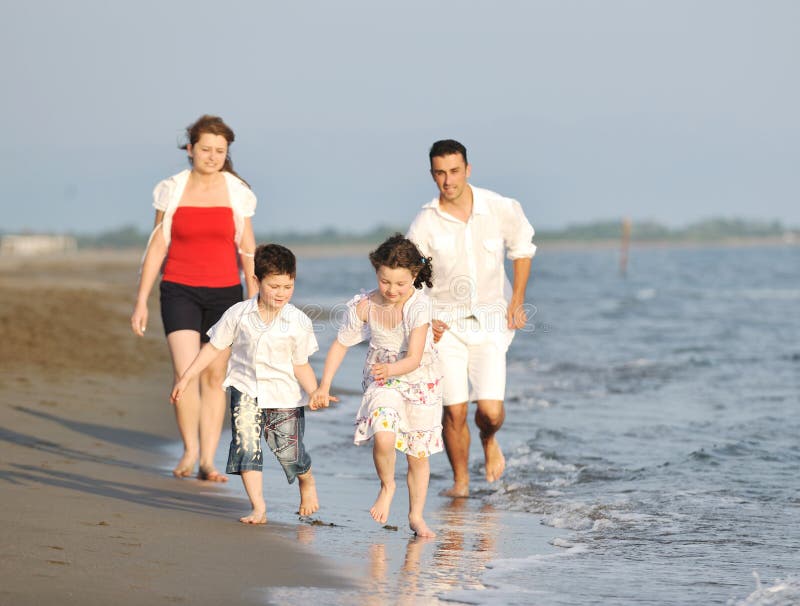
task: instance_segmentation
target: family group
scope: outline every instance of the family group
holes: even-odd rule
[[[406,454],[410,529],[420,537],[436,536],[423,518],[430,473],[429,456],[445,449],[453,470],[453,485],[442,493],[455,498],[469,496],[469,402],[475,402],[475,418],[485,458],[485,478],[492,483],[501,477],[506,463],[496,435],[505,418],[506,353],[516,330],[526,326],[525,293],[535,250],[532,227],[517,201],[471,185],[466,147],[452,139],[436,141],[429,150],[430,172],[439,194],[421,209],[406,234],[392,235],[368,255],[376,277],[375,289],[353,296],[327,355],[319,383],[308,358],[319,349],[310,318],[291,303],[296,277],[296,258],[290,249],[278,244],[256,245],[252,222],[257,199],[247,183],[234,171],[229,153],[235,135],[220,117],[205,115],[187,128],[185,147],[191,167],[159,183],[154,190],[155,224],[144,256],[131,326],[134,333],[143,337],[148,323],[148,297],[160,273],[161,316],[175,374],[171,397],[185,452],[172,473],[179,478],[196,474],[202,480],[222,482],[228,479],[213,466],[229,393],[232,436],[226,473],[240,475],[253,510],[239,521],[250,525],[267,522],[262,483],[262,437],[279,462],[290,484],[297,478],[300,494],[299,515],[311,515],[320,508],[309,455],[304,445],[305,407],[317,411],[338,400],[331,392],[332,381],[349,348],[363,341],[369,344],[362,377],[363,398],[355,420],[354,444],[372,443],[374,464],[381,486],[369,514],[381,525],[387,521],[395,489],[395,453]],[[504,258],[512,260],[512,281],[506,275]]]

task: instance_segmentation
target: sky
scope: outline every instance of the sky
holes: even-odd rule
[[[237,134],[231,153],[236,170],[250,183],[260,202],[253,222],[256,233],[310,232],[325,228],[359,232],[380,225],[405,227],[437,191],[428,171],[428,148],[436,139],[456,138],[467,146],[474,184],[519,200],[534,226],[541,229],[626,217],[678,226],[715,216],[779,221],[800,227],[800,1],[501,0],[307,1],[302,2],[242,1],[228,3],[180,0],[139,2],[3,0],[0,42],[3,90],[0,99],[3,144],[0,148],[0,231],[93,233],[130,225],[147,230],[153,224],[152,189],[156,182],[188,166],[181,149],[185,127],[205,112],[222,116]]]

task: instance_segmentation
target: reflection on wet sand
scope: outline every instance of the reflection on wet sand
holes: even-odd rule
[[[434,522],[438,536],[434,539],[424,539],[413,537],[407,541],[404,561],[396,574],[392,575],[385,543],[376,543],[369,546],[369,556],[373,594],[368,599],[367,604],[395,604],[406,606],[438,603],[437,595],[457,589],[484,589],[480,579],[488,563],[495,555],[495,542],[498,530],[496,513],[492,505],[484,505],[477,499],[451,499],[434,514]]]
[[[437,538],[425,539],[414,536],[404,540],[402,534],[390,533],[379,541],[353,541],[352,547],[359,550],[364,549],[364,590],[358,593],[358,602],[368,606],[383,606],[387,604],[406,606],[447,604],[452,605],[452,601],[442,602],[436,597],[451,591],[465,589],[485,589],[480,579],[486,569],[486,565],[496,556],[495,546],[499,530],[498,515],[493,506],[484,504],[478,499],[458,499],[445,501],[439,509],[431,512],[432,525],[437,533]],[[302,523],[296,528],[298,542],[310,546],[330,539],[326,531],[319,533],[319,528]],[[351,594],[339,596],[335,603],[346,603],[355,596]]]
[[[440,532],[440,540],[434,553],[434,565],[431,569],[435,576],[436,593],[457,589],[484,589],[480,579],[488,563],[495,555],[495,543],[498,531],[497,515],[493,506],[472,499],[454,498],[440,510],[437,522]]]

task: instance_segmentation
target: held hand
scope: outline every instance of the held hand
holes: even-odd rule
[[[522,301],[515,301],[513,298],[509,303],[507,314],[507,325],[509,329],[521,329],[527,324],[527,315]]]
[[[374,379],[379,382],[384,382],[390,377],[389,368],[389,364],[385,363],[377,363],[372,365],[371,369],[371,373]]]
[[[438,342],[443,334],[445,330],[449,329],[449,326],[441,320],[437,320],[433,319],[431,323],[433,334],[433,339],[434,343]]]
[[[309,409],[314,410],[330,406],[330,402],[339,402],[338,397],[330,395],[327,389],[319,388],[309,396]]]
[[[144,336],[148,319],[148,310],[146,305],[137,304],[134,309],[131,319],[131,327],[134,334],[138,336]]]

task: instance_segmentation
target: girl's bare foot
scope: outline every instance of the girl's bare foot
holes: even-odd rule
[[[491,483],[499,479],[503,474],[505,467],[505,458],[496,439],[493,436],[487,439],[482,439],[482,443],[485,455],[485,464],[486,478],[487,482]]]
[[[254,508],[250,514],[239,519],[240,522],[244,524],[250,524],[255,525],[262,524],[266,524],[267,520],[266,513],[266,509],[264,505],[264,508],[258,507],[259,508]]]
[[[427,538],[432,538],[436,536],[436,535],[427,525],[422,517],[415,519],[409,516],[409,525],[411,529],[418,537]]]
[[[300,498],[299,515],[304,516],[308,516],[319,510],[319,504],[314,479],[310,470],[307,473],[297,476],[299,484]]]
[[[384,525],[388,519],[392,500],[395,492],[395,483],[393,482],[390,484],[382,484],[377,498],[374,504],[370,510],[370,514],[375,521]]]

